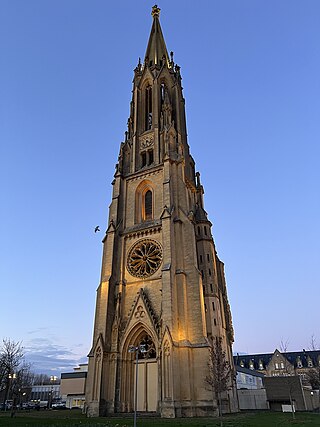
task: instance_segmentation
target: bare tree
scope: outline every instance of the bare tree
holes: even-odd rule
[[[280,345],[280,349],[283,356],[283,361],[284,365],[283,372],[284,379],[289,397],[291,408],[292,414],[292,418],[295,419],[295,413],[294,398],[293,398],[295,390],[295,383],[290,379],[295,375],[294,370],[294,369],[284,353],[287,353],[288,349],[288,341],[285,341],[281,340]]]
[[[31,380],[30,365],[25,361],[24,350],[20,342],[16,342],[10,339],[3,339],[2,347],[0,349],[0,391],[3,395],[3,404],[6,405],[6,399],[11,398],[16,399],[21,388],[26,386],[31,385]]]
[[[318,363],[311,369],[308,370],[307,374],[308,380],[313,390],[318,390],[318,411],[320,415],[320,360],[317,360]],[[319,345],[317,345],[315,336],[312,334],[309,349],[311,351],[319,351]]]
[[[317,368],[310,368],[306,373],[306,375],[308,379],[308,381],[313,390],[319,390],[320,382],[319,369]]]
[[[232,388],[232,383],[234,379],[234,373],[233,368],[229,361],[227,360],[226,353],[223,349],[222,344],[222,337],[216,337],[209,349],[208,374],[205,378],[205,382],[209,385],[212,391],[213,395],[213,399],[218,402],[218,412],[220,419],[220,426],[223,426],[222,415],[222,394],[226,392]]]

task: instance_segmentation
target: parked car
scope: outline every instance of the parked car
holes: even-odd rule
[[[36,407],[35,403],[31,402],[26,402],[21,404],[21,409],[26,410],[28,410],[35,409],[35,405]]]
[[[66,403],[64,402],[56,402],[52,404],[52,409],[66,409]]]
[[[6,403],[1,403],[0,406],[0,410],[10,410],[12,407],[12,400],[7,400]]]

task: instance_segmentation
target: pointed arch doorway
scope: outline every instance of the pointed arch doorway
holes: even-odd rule
[[[136,372],[138,373],[137,398],[137,411],[144,412],[153,412],[157,410],[158,392],[158,370],[155,347],[151,337],[145,333],[140,336],[139,345],[145,345],[146,353],[138,352],[138,369],[136,369],[136,361],[134,361],[134,382],[135,380]]]
[[[156,412],[158,404],[158,366],[156,349],[154,341],[146,330],[139,327],[139,331],[131,335],[131,339],[127,338],[127,344],[124,349],[130,357],[130,366],[129,370],[131,380],[127,384],[129,390],[127,395],[130,401],[128,407],[134,410],[136,376],[137,371],[137,411],[142,412]],[[128,353],[128,349],[130,345],[137,347],[141,345],[145,345],[146,352],[144,353],[138,352],[138,367],[136,364],[136,353]]]

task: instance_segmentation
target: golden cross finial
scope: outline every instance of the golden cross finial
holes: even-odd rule
[[[151,15],[154,17],[159,17],[160,13],[160,9],[161,10],[157,5],[155,5],[152,7],[152,11]]]

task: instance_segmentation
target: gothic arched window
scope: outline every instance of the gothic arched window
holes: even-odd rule
[[[145,130],[150,130],[152,127],[152,87],[149,85],[148,85],[145,90]]]
[[[164,83],[161,83],[160,88],[160,94],[161,104],[163,104],[165,98],[165,94],[166,88]]]
[[[153,217],[153,209],[152,196],[152,192],[151,190],[147,190],[144,195],[144,199],[143,208],[144,208],[143,217],[144,220],[151,220]]]
[[[148,334],[143,334],[139,340],[139,344],[137,345],[144,345],[145,347],[146,352],[144,353],[139,352],[138,357],[139,359],[143,359],[156,358],[156,351],[154,343],[152,339]]]
[[[135,203],[135,223],[139,223],[144,221],[148,221],[154,219],[155,211],[155,202],[154,198],[155,196],[152,184],[149,180],[145,180],[138,186],[136,190]]]

